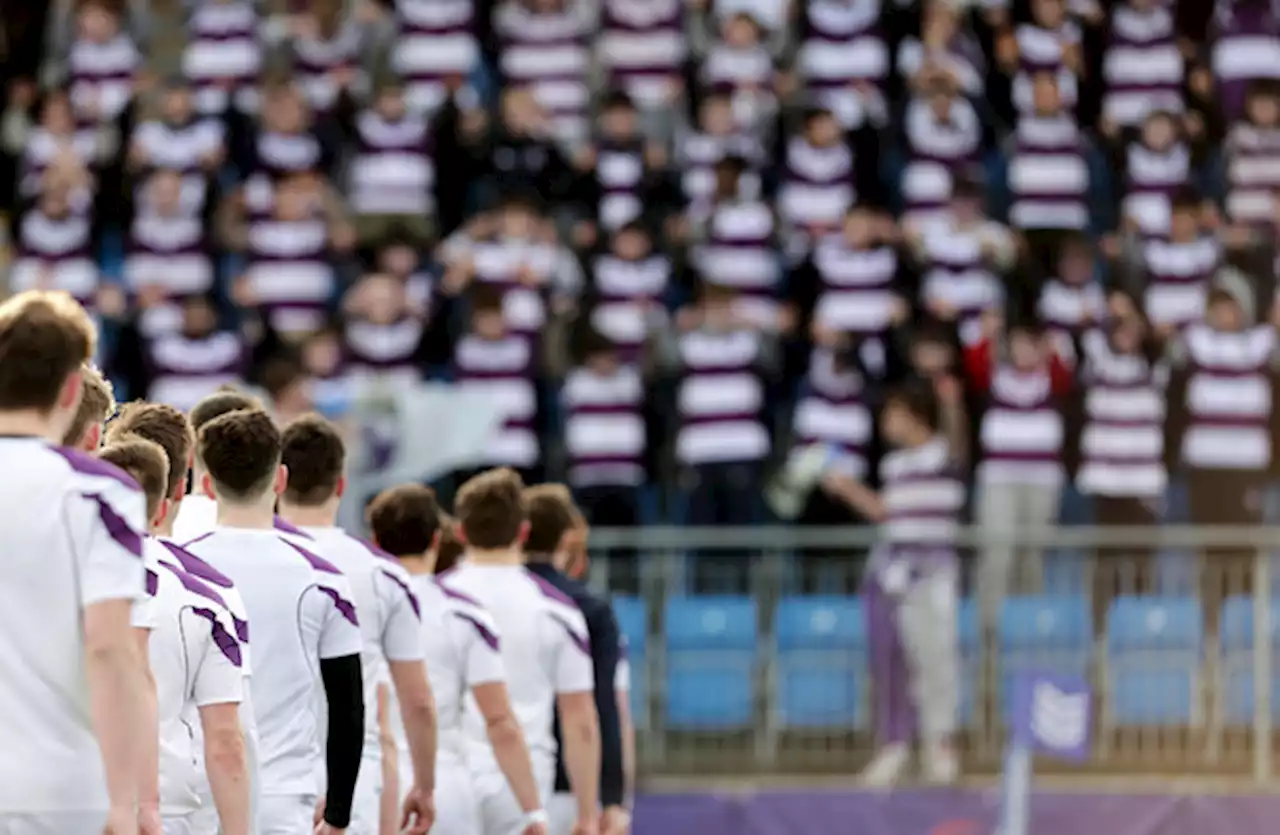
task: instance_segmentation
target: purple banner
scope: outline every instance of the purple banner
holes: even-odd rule
[[[775,792],[740,795],[653,795],[642,797],[636,806],[635,835],[856,835],[993,835],[997,829],[999,798],[997,791],[959,790],[905,790],[889,793],[851,792]],[[1237,835],[1274,835],[1280,816],[1280,796],[1190,797],[1040,793],[1032,795],[1030,829],[1036,835]]]

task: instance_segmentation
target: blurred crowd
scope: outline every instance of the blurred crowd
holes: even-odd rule
[[[571,483],[596,525],[659,520],[728,525],[763,520],[763,479],[799,445],[830,444],[846,473],[874,483],[881,450],[874,416],[885,389],[914,374],[932,378],[979,485],[976,521],[1042,524],[1058,519],[1065,496],[1089,496],[1098,521],[1134,524],[1156,520],[1172,473],[1202,472],[1190,482],[1192,514],[1203,521],[1248,521],[1271,468],[1271,372],[1280,185],[1280,16],[1268,0],[501,0],[187,0],[175,31],[155,26],[149,1],[79,0],[42,9],[47,46],[11,48],[9,96],[0,124],[13,242],[10,287],[62,287],[98,312],[107,335],[100,361],[124,394],[188,407],[219,385],[245,378],[266,390],[280,412],[344,412],[360,379],[440,380],[494,394],[507,419],[485,462]],[[856,522],[851,510],[817,490],[798,515],[807,522]]]

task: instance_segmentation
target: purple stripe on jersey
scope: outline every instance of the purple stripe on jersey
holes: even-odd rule
[[[341,571],[331,563],[292,542],[281,540],[293,548],[309,562],[312,568],[323,573],[342,575]]]
[[[146,569],[146,592],[148,596],[155,597],[158,587],[158,577],[157,573],[150,569]]]
[[[591,654],[589,640],[585,637],[578,634],[568,620],[556,614],[552,613],[550,617],[564,627],[570,639],[577,648],[589,657]]]
[[[436,583],[445,596],[454,599],[459,600],[483,609],[484,607],[482,603],[476,599],[444,584],[441,580],[443,577],[453,571],[451,568],[449,572],[444,572],[436,578]]]
[[[571,598],[548,581],[535,573],[526,569],[527,576],[533,580],[545,596],[556,601],[577,609],[577,605]]]
[[[307,539],[312,541],[313,537],[301,529],[276,514],[273,520],[273,525],[276,530]]]
[[[471,624],[476,630],[484,642],[494,651],[499,651],[500,645],[498,636],[479,620],[466,613],[454,611],[454,615],[459,618]]]
[[[356,610],[354,604],[342,597],[337,590],[327,586],[321,585],[316,585],[316,588],[330,598],[333,602],[339,613],[353,625],[359,626],[359,622]]]
[[[176,560],[183,571],[206,582],[222,588],[231,588],[235,585],[228,577],[198,557],[176,544],[162,539],[156,540],[165,547]],[[211,534],[206,534],[192,541],[197,542]]]
[[[217,591],[203,582],[197,577],[185,571],[181,567],[161,560],[160,564],[169,569],[179,580],[186,589],[192,593],[213,601],[227,609],[227,603]]]
[[[215,532],[211,530],[181,545],[182,548],[188,548],[192,545],[210,537]]]
[[[64,447],[52,446],[51,449],[63,457],[75,471],[83,474],[110,478],[134,490],[141,492],[141,488],[133,478],[113,464],[96,457],[80,451]]]
[[[411,606],[416,616],[420,619],[421,615],[420,604],[418,599],[408,584],[394,573],[382,568],[381,573],[394,582],[397,586],[403,590],[408,597]]]
[[[242,657],[240,645],[236,638],[229,634],[213,610],[199,607],[192,607],[191,611],[195,614],[208,620],[210,624],[212,637],[215,643],[221,651],[234,666],[238,668],[242,666]]]
[[[140,534],[132,529],[126,521],[121,517],[97,494],[84,494],[84,497],[95,502],[98,507],[100,519],[113,539],[128,551],[138,557],[142,557],[142,538]]]
[[[395,556],[384,550],[371,541],[360,538],[354,538],[375,556],[393,563],[399,565],[399,561]]]

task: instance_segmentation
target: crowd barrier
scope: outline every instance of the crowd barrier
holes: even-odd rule
[[[1211,774],[1265,782],[1272,775],[1280,621],[1280,527],[1228,528],[1166,526],[1149,528],[1062,527],[1005,534],[974,529],[964,531],[960,561],[962,594],[957,613],[961,666],[961,743],[969,773],[998,772],[1006,735],[1008,682],[1021,670],[1063,671],[1087,676],[1096,699],[1089,760],[1081,766],[1050,766],[1101,774]],[[858,584],[865,556],[875,544],[874,529],[763,527],[757,528],[653,528],[593,530],[591,584],[612,594],[633,670],[632,710],[638,730],[642,775],[804,775],[853,773],[874,751],[869,645]],[[1019,567],[1003,600],[985,594],[977,569],[987,548],[1017,547]]]

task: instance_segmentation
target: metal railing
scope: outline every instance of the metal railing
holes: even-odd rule
[[[1005,676],[1027,662],[1050,669],[1078,664],[1092,683],[1096,704],[1091,760],[1081,768],[1092,773],[1215,774],[1266,782],[1273,772],[1272,686],[1276,668],[1272,606],[1280,605],[1280,581],[1272,561],[1280,558],[1280,528],[1147,527],[1143,528],[1067,527],[1000,533],[969,528],[961,538],[962,595],[960,638],[963,679],[960,741],[969,772],[998,771],[1005,737]],[[808,680],[774,643],[774,615],[780,601],[799,595],[856,595],[865,559],[876,540],[870,528],[763,527],[600,529],[591,532],[591,583],[642,612],[642,652],[632,654],[643,774],[851,774],[874,753],[867,646],[856,641],[846,650],[810,658]],[[1028,580],[1009,586],[1010,598],[1027,603],[1065,601],[1089,613],[1080,645],[1018,643],[1009,632],[1034,627],[982,613],[976,568],[987,548],[1017,547],[1019,559],[1043,564]],[[663,621],[670,600],[703,594],[728,594],[753,601],[758,620],[751,649],[722,653],[667,652]],[[744,721],[695,723],[671,718],[673,704],[689,697],[688,687],[718,687],[714,675],[680,681],[681,669],[729,669],[746,664],[722,681],[749,687],[750,709]],[[839,688],[847,667],[853,709],[840,721],[792,721],[785,702],[810,688]],[[1138,598],[1151,634],[1138,649],[1127,649],[1113,613],[1119,598]]]

